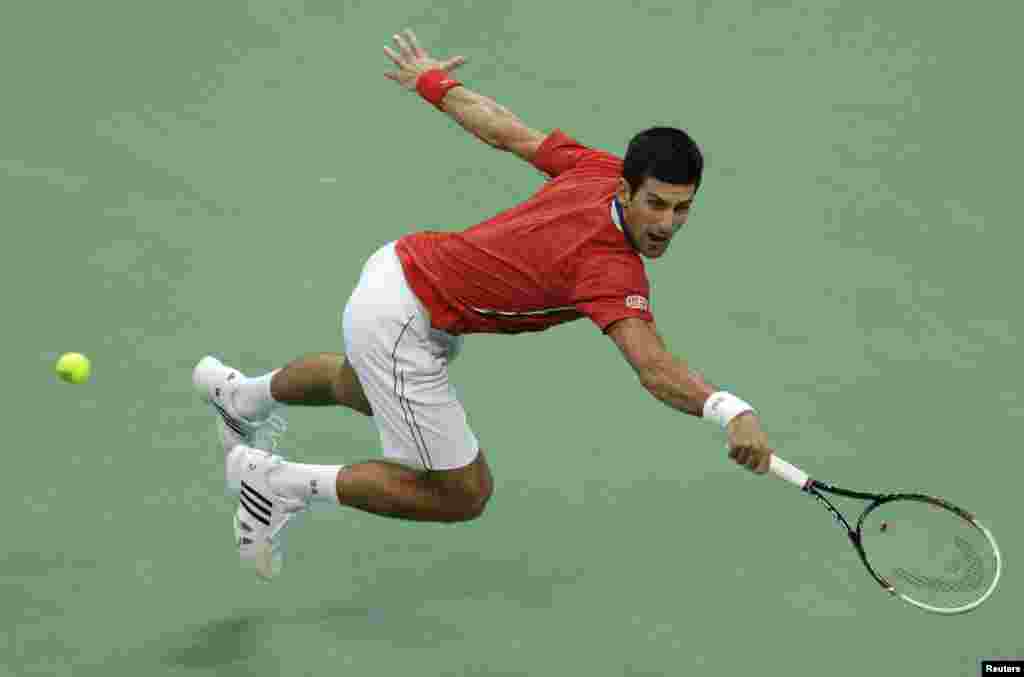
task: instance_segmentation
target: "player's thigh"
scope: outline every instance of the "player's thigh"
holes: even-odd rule
[[[374,316],[364,320],[376,324],[374,331],[350,330],[347,344],[349,361],[363,389],[380,435],[382,453],[387,458],[413,468],[431,471],[453,470],[470,465],[478,457],[479,443],[469,424],[465,409],[449,379],[447,361],[427,337],[422,318],[412,314],[401,323],[401,316],[389,322],[378,306]],[[354,310],[350,317],[350,323],[360,324],[359,310]]]
[[[370,338],[371,345],[358,348],[350,355],[352,367],[357,374],[373,412],[373,420],[379,431],[382,454],[388,459],[419,470],[442,471],[457,469],[470,465],[477,457],[479,443],[469,424],[465,409],[449,380],[447,366],[421,343],[410,325],[393,331],[383,327]]]
[[[347,360],[361,385],[379,431],[384,457],[410,467],[433,471],[453,470],[470,465],[477,457],[479,445],[449,377],[447,365],[458,348],[452,336],[445,339],[432,329],[424,310],[407,285],[401,266],[391,246],[386,246],[370,257],[343,312],[343,328]]]

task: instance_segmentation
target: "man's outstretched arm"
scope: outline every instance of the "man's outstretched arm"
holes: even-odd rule
[[[641,383],[654,397],[669,406],[698,417],[704,417],[710,397],[722,398],[723,394],[699,374],[691,370],[687,362],[672,355],[651,323],[637,318],[626,318],[611,325],[607,333],[636,372]],[[726,428],[729,440],[730,458],[759,474],[767,472],[772,451],[761,428],[759,419],[753,410],[731,417]]]
[[[465,129],[485,143],[500,150],[511,152],[527,161],[531,161],[545,138],[544,134],[527,126],[511,111],[489,98],[461,85],[448,90],[441,102],[440,107]],[[439,69],[449,73],[466,62],[466,58],[459,56],[443,61],[432,58],[419,44],[414,33],[410,29],[401,34],[395,34],[394,38],[398,51],[385,47],[385,52],[399,70],[385,73],[385,77],[397,82],[406,89],[416,91],[418,78],[428,71]]]

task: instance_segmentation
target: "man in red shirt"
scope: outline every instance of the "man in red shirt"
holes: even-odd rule
[[[529,200],[461,232],[416,232],[384,246],[369,258],[343,313],[344,354],[325,353],[306,356],[262,377],[252,378],[207,356],[194,368],[194,382],[203,398],[215,408],[225,453],[228,491],[239,498],[234,531],[241,558],[265,579],[281,571],[283,551],[281,532],[291,518],[317,501],[404,519],[453,522],[478,518],[490,498],[494,483],[483,452],[448,376],[447,364],[458,354],[465,334],[534,332],[586,316],[616,344],[650,394],[678,410],[715,421],[727,431],[731,459],[758,473],[766,472],[772,452],[752,406],[718,389],[668,351],[655,326],[643,260],[662,257],[686,219],[701,178],[703,160],[697,145],[681,130],[653,127],[631,140],[624,158],[584,146],[560,130],[545,135],[525,125],[509,111],[451,78],[449,73],[466,61],[461,56],[442,62],[428,56],[410,30],[395,36],[397,51],[385,50],[398,69],[385,76],[429,101],[486,144],[519,156],[550,178]],[[375,418],[385,459],[344,466],[291,463],[271,453],[284,422],[273,412],[281,405],[342,405]]]

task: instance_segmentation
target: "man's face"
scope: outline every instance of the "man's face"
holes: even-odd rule
[[[696,187],[691,184],[684,185],[665,183],[648,176],[635,193],[631,194],[629,184],[621,178],[618,199],[623,208],[624,224],[639,254],[652,259],[660,258],[666,251],[672,239],[686,222]]]

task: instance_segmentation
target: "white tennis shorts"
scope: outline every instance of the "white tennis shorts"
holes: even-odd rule
[[[463,467],[474,461],[479,452],[479,442],[468,424],[465,411],[449,378],[448,365],[461,350],[462,338],[431,328],[427,311],[409,287],[393,242],[380,249],[366,261],[357,285],[344,309],[342,322],[346,357],[356,373],[373,410],[373,417],[379,431],[384,457],[410,467],[429,470],[445,470]]]

